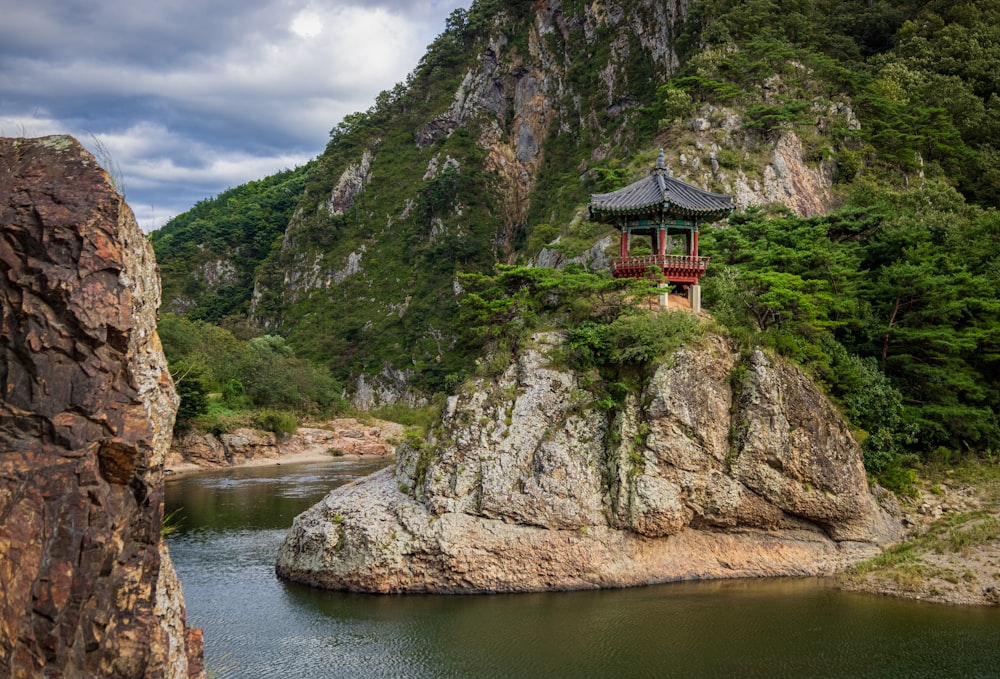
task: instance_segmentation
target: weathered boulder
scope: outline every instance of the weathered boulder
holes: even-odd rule
[[[133,214],[92,155],[69,136],[34,139],[0,139],[0,380],[0,631],[0,675],[15,677],[185,677],[202,675],[200,631],[186,629],[181,591],[160,535],[163,509],[162,468],[178,403],[155,330],[160,288],[152,250],[135,222]]]
[[[167,469],[189,463],[206,468],[214,468],[228,466],[232,464],[221,442],[214,434],[197,431],[188,431],[174,436],[166,463]]]
[[[278,438],[274,433],[268,431],[239,427],[230,432],[221,434],[217,436],[211,433],[191,431],[176,436],[170,448],[171,455],[167,461],[167,465],[189,462],[205,468],[236,466],[252,460],[279,458],[281,454]]]
[[[386,422],[378,422],[366,424],[352,418],[339,418],[323,424],[324,428],[306,427],[299,427],[295,434],[282,441],[282,448],[291,452],[320,450],[334,456],[390,456],[395,453],[396,443],[403,438],[404,427],[396,423]]]
[[[278,555],[277,572],[285,578],[323,587],[379,592],[517,591],[635,585],[681,579],[814,574],[828,573],[877,552],[878,545],[896,537],[901,529],[870,494],[858,446],[846,425],[818,389],[797,368],[757,350],[746,361],[720,336],[708,336],[682,349],[652,373],[643,391],[611,411],[598,408],[584,383],[596,377],[574,374],[552,359],[562,340],[557,333],[543,333],[498,380],[481,380],[449,400],[440,426],[428,441],[399,447],[396,467],[339,489],[297,518]]]
[[[278,438],[273,432],[256,430],[247,428],[238,428],[232,432],[221,434],[219,438],[230,462],[234,464],[240,464],[248,460],[279,457]]]

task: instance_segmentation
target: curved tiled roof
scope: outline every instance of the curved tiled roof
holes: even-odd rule
[[[612,221],[619,216],[651,214],[672,214],[713,219],[722,219],[734,210],[733,196],[713,193],[695,187],[671,176],[669,171],[664,166],[662,149],[657,163],[648,176],[614,192],[591,195],[590,208],[591,219],[595,221]]]

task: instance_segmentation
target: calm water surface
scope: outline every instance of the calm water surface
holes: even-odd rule
[[[316,502],[332,488],[377,470],[382,463],[335,462],[230,470],[171,480],[167,485],[167,511],[178,510],[179,529],[167,539],[184,588],[189,625],[204,628],[207,666],[220,678],[423,677],[981,677],[1000,677],[1000,609],[947,607],[841,592],[816,579],[684,583],[611,591],[487,596],[376,596],[326,592],[280,581],[273,575],[276,552],[294,516]]]

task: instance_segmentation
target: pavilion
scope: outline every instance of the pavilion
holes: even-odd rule
[[[708,192],[673,177],[664,164],[664,154],[661,148],[656,164],[647,177],[610,193],[592,194],[589,207],[591,220],[614,225],[620,232],[620,253],[612,262],[612,274],[617,278],[639,278],[654,273],[661,273],[668,282],[686,291],[693,311],[700,312],[700,293],[699,278],[706,272],[709,258],[698,255],[698,237],[700,224],[726,218],[734,209],[732,196]],[[631,255],[635,236],[650,236],[650,254]]]

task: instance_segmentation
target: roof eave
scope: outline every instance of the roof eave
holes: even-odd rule
[[[706,219],[720,220],[729,216],[733,211],[733,207],[714,209],[708,208],[704,209],[681,206],[670,203],[659,203],[661,204],[644,205],[624,208],[610,207],[590,206],[591,221],[601,221],[602,217],[609,219],[616,217],[634,215],[646,213],[668,213],[672,212],[687,215],[697,216]]]

